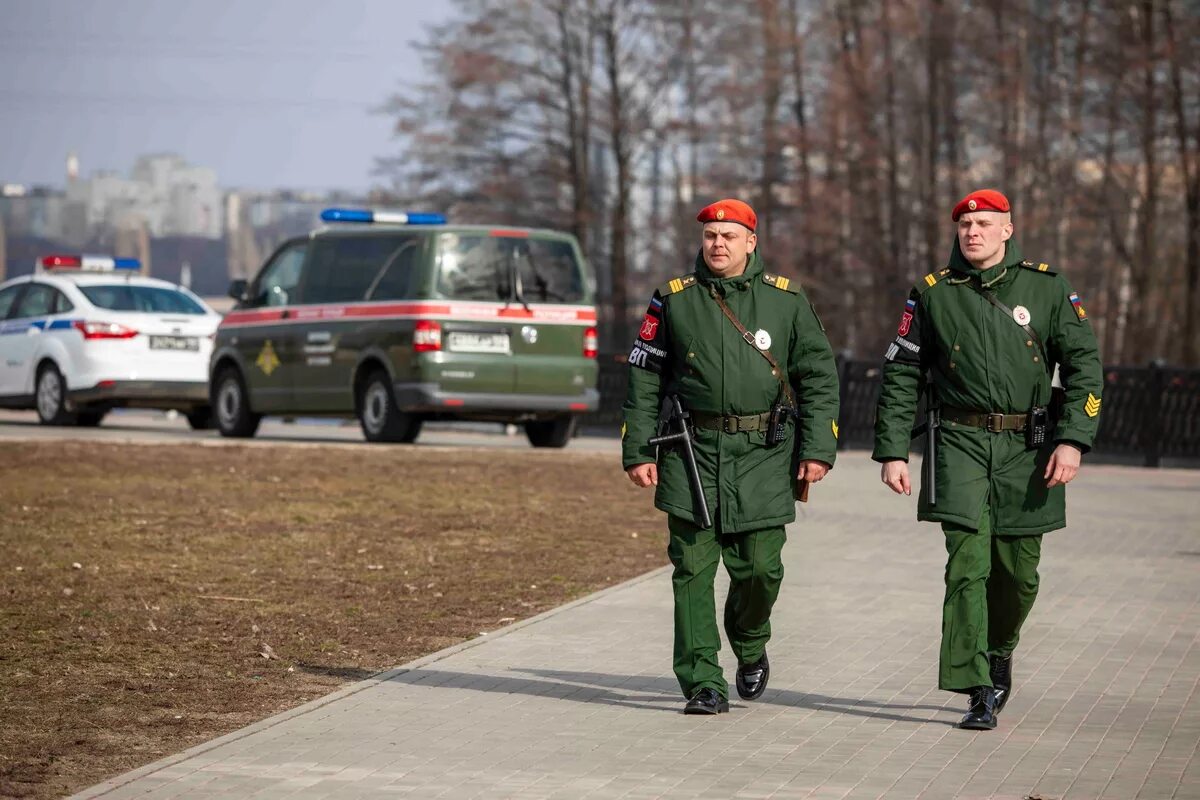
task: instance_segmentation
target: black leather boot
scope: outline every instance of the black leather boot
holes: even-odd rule
[[[729,708],[727,700],[723,698],[712,688],[706,687],[697,691],[687,703],[683,713],[690,715],[713,715],[728,712]]]
[[[959,727],[968,730],[991,730],[997,727],[995,690],[991,687],[976,687],[971,690],[969,711],[960,722]]]
[[[1012,656],[1002,656],[994,655],[989,657],[990,667],[990,676],[995,690],[996,700],[995,714],[1000,713],[1011,695],[1012,685],[1012,678],[1011,674]]]
[[[738,694],[744,700],[754,700],[761,696],[767,685],[770,673],[770,668],[767,656],[764,650],[763,655],[755,662],[738,666],[735,683]]]

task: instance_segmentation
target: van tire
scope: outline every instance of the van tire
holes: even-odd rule
[[[35,407],[41,424],[61,426],[76,424],[76,415],[68,410],[67,390],[66,383],[60,371],[53,362],[46,362],[38,370],[35,385]]]
[[[386,371],[378,369],[369,374],[366,380],[362,383],[356,405],[363,434],[368,441],[379,443],[412,443],[419,435],[422,425],[422,419],[414,415],[405,413],[398,410],[390,379]]]
[[[234,367],[225,367],[217,375],[212,385],[212,406],[217,428],[222,436],[233,438],[247,438],[255,436],[263,415],[253,413],[249,404],[249,397],[243,380],[238,370]]]
[[[576,416],[568,416],[549,420],[525,422],[525,428],[526,434],[532,446],[538,448],[564,448],[575,434],[576,426]]]

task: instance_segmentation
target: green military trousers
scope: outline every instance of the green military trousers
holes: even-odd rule
[[[674,567],[672,579],[674,595],[674,670],[684,696],[689,698],[699,689],[710,687],[727,699],[728,686],[718,662],[720,642],[715,609],[714,584],[718,563],[723,560],[731,581],[724,613],[724,628],[731,648],[740,664],[756,662],[762,655],[771,633],[770,615],[784,575],[781,552],[786,536],[783,526],[736,533],[720,533],[719,521],[709,528],[701,528],[689,520],[668,514],[669,541],[668,554]]]
[[[1035,601],[1039,585],[1038,567],[1042,535],[1008,536],[992,531],[990,509],[985,506],[978,530],[943,522],[948,559],[946,570],[939,676],[939,689],[964,693],[977,686],[991,686],[988,655],[1010,656],[1017,645],[1021,628]]]

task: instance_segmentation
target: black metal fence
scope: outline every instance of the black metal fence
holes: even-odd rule
[[[1108,367],[1105,372],[1104,404],[1093,454],[1106,460],[1157,467],[1164,463],[1194,466],[1200,465],[1200,370],[1170,368],[1157,363],[1143,367]],[[841,413],[839,423],[839,446],[843,449],[870,449],[872,445],[874,413],[881,382],[881,362],[839,358],[841,390]],[[592,429],[617,430],[621,423],[621,407],[626,395],[628,367],[623,355],[600,357],[599,389],[601,394],[601,409],[585,418],[585,424]]]

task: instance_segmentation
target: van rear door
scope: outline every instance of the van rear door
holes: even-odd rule
[[[594,357],[596,316],[595,309],[590,304],[590,295],[583,262],[573,241],[567,238],[530,233],[518,241],[513,250],[517,280],[516,294],[522,302],[521,308],[528,316],[514,345],[516,368],[516,392],[523,394],[566,396],[582,395],[585,389],[595,387],[597,367],[595,359],[585,354],[585,350],[592,350]]]

